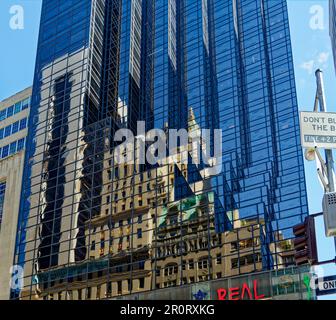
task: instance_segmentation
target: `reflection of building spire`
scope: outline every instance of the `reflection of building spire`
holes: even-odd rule
[[[200,137],[201,135],[200,128],[196,121],[194,112],[192,107],[189,108],[188,123],[188,128],[189,136],[192,138],[196,137]]]
[[[165,122],[164,125],[163,131],[164,131],[167,141],[169,142],[169,126],[168,122]]]
[[[198,151],[200,146],[200,150],[205,150],[206,148],[206,144],[203,138],[202,137],[202,133],[201,128],[197,122],[196,119],[195,114],[192,107],[189,107],[188,122],[189,147],[189,152],[191,153],[192,157],[196,162],[194,163],[200,163],[200,154]]]
[[[188,120],[191,121],[195,120],[195,115],[194,114],[193,107],[190,107],[189,110],[189,115]]]

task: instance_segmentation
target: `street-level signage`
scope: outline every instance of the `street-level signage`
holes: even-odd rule
[[[332,149],[336,148],[336,113],[322,112],[300,112],[300,117],[301,139],[302,147],[307,148],[312,148],[316,147],[328,149]]]
[[[322,278],[319,278],[318,280],[316,293],[318,296],[325,295],[335,294],[336,292],[336,275],[334,276],[330,276]]]
[[[254,279],[253,284],[253,288],[249,288],[251,287],[246,283],[242,283],[244,284],[240,287],[239,286],[227,289],[221,288],[217,289],[218,300],[241,300],[245,299],[252,300],[258,300],[265,299],[265,295],[263,294],[259,294],[258,291],[258,281]]]

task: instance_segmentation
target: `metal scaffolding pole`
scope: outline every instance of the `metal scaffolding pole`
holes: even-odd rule
[[[331,150],[326,149],[325,152],[326,158],[326,162],[328,178],[329,186],[328,185],[329,192],[334,192],[335,190],[334,172],[334,168],[333,151]],[[319,102],[321,112],[327,112],[326,102],[324,89],[323,74],[322,72],[319,68],[316,72],[317,88],[317,94]]]

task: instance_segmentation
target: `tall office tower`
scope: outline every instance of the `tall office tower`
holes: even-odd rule
[[[30,108],[31,88],[28,88],[0,102],[0,240],[2,244],[0,248],[0,300],[9,300],[11,269],[13,264],[19,209],[21,187],[24,164],[24,152],[27,129],[28,119]]]
[[[286,0],[168,0],[52,0],[44,0],[43,4],[35,74],[27,153],[15,263],[24,268],[23,289],[11,292],[13,298],[34,299],[103,299],[183,285],[187,285],[259,271],[279,269],[293,265],[292,227],[303,221],[308,212],[302,153],[300,145],[298,114]],[[114,139],[115,132],[121,128],[132,130],[140,147],[144,132],[136,132],[139,120],[145,120],[145,130],[160,128],[170,140],[169,129],[187,130],[191,139],[180,139],[173,153],[160,158],[155,165],[141,162],[137,157],[125,163],[116,160],[118,154],[128,155],[128,148],[122,149]],[[202,150],[221,148],[221,157],[210,165],[202,156],[199,162],[194,161],[193,138],[202,142]],[[210,139],[200,138],[201,129],[210,129]],[[221,139],[215,135],[214,129],[222,129]],[[214,164],[223,169],[213,174]],[[187,154],[188,164],[181,160]],[[144,147],[151,150],[148,140]]]
[[[329,32],[331,40],[332,49],[334,62],[335,71],[336,73],[336,1],[334,0],[329,0]]]

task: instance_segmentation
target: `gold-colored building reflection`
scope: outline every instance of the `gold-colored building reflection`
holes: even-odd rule
[[[114,152],[104,148],[102,171],[99,176],[102,180],[100,191],[98,213],[87,218],[83,226],[84,234],[83,247],[80,251],[85,253],[85,258],[80,261],[64,264],[67,259],[60,259],[59,265],[36,272],[36,283],[33,289],[37,299],[69,300],[100,299],[116,298],[123,295],[235,276],[241,274],[265,270],[266,257],[277,259],[277,264],[287,266],[293,262],[292,245],[290,241],[282,241],[282,235],[276,232],[274,242],[267,242],[267,230],[265,221],[257,218],[246,220],[240,219],[239,210],[223,212],[232,228],[222,232],[218,230],[216,218],[217,203],[216,195],[207,179],[193,183],[188,183],[188,165],[181,162],[182,152],[191,150],[190,144],[176,151],[176,161],[172,162],[170,157],[163,159],[157,167],[145,170],[138,162],[121,164],[115,164]],[[189,132],[197,133],[198,128],[191,109],[189,117]],[[177,200],[177,188],[187,189],[192,193]],[[71,246],[68,251],[64,250],[62,254],[71,254],[72,241],[63,242],[60,247]],[[200,169],[199,173],[202,177],[207,178],[206,169]],[[62,223],[62,230],[66,229],[65,223],[72,224],[65,219]],[[30,295],[23,289],[22,299]]]

